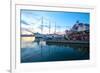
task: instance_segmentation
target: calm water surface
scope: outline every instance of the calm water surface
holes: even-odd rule
[[[21,61],[22,63],[35,62],[39,62],[54,61],[63,61],[67,60],[65,61],[70,60],[85,60],[89,59],[89,44],[68,44],[54,43],[48,43],[48,45],[45,41],[43,42],[22,42],[21,45]]]

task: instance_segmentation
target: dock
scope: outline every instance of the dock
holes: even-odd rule
[[[46,40],[46,43],[62,43],[75,44],[89,44],[89,41],[85,41],[73,40]]]

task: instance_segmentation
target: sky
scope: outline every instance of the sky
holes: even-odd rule
[[[63,32],[67,29],[68,30],[70,30],[74,24],[75,24],[77,20],[82,23],[86,23],[89,24],[90,20],[90,15],[89,13],[77,12],[66,12],[58,11],[60,12],[56,11],[58,12],[54,11],[43,11],[29,10],[21,9],[21,17],[20,21],[21,25],[21,28],[25,28],[35,32],[43,33],[54,33],[55,31],[55,25],[56,27],[56,32]],[[41,27],[42,24],[43,28],[42,32],[41,31],[42,28]],[[50,31],[49,29],[50,26]]]

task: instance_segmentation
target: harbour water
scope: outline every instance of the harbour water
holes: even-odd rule
[[[89,60],[89,44],[73,44],[69,43],[71,44],[66,43],[68,44],[58,43],[46,43],[46,41],[40,41],[36,42],[21,42],[21,63],[25,63],[40,62],[55,61],[65,61],[80,60]]]

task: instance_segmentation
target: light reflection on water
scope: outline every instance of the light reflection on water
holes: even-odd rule
[[[54,43],[48,43],[47,45],[45,41],[41,41],[43,42],[21,42],[21,61],[22,63],[31,62],[38,62],[53,61],[57,61],[72,60],[82,60],[89,59],[89,44],[83,44],[85,45],[81,44],[68,44]]]

